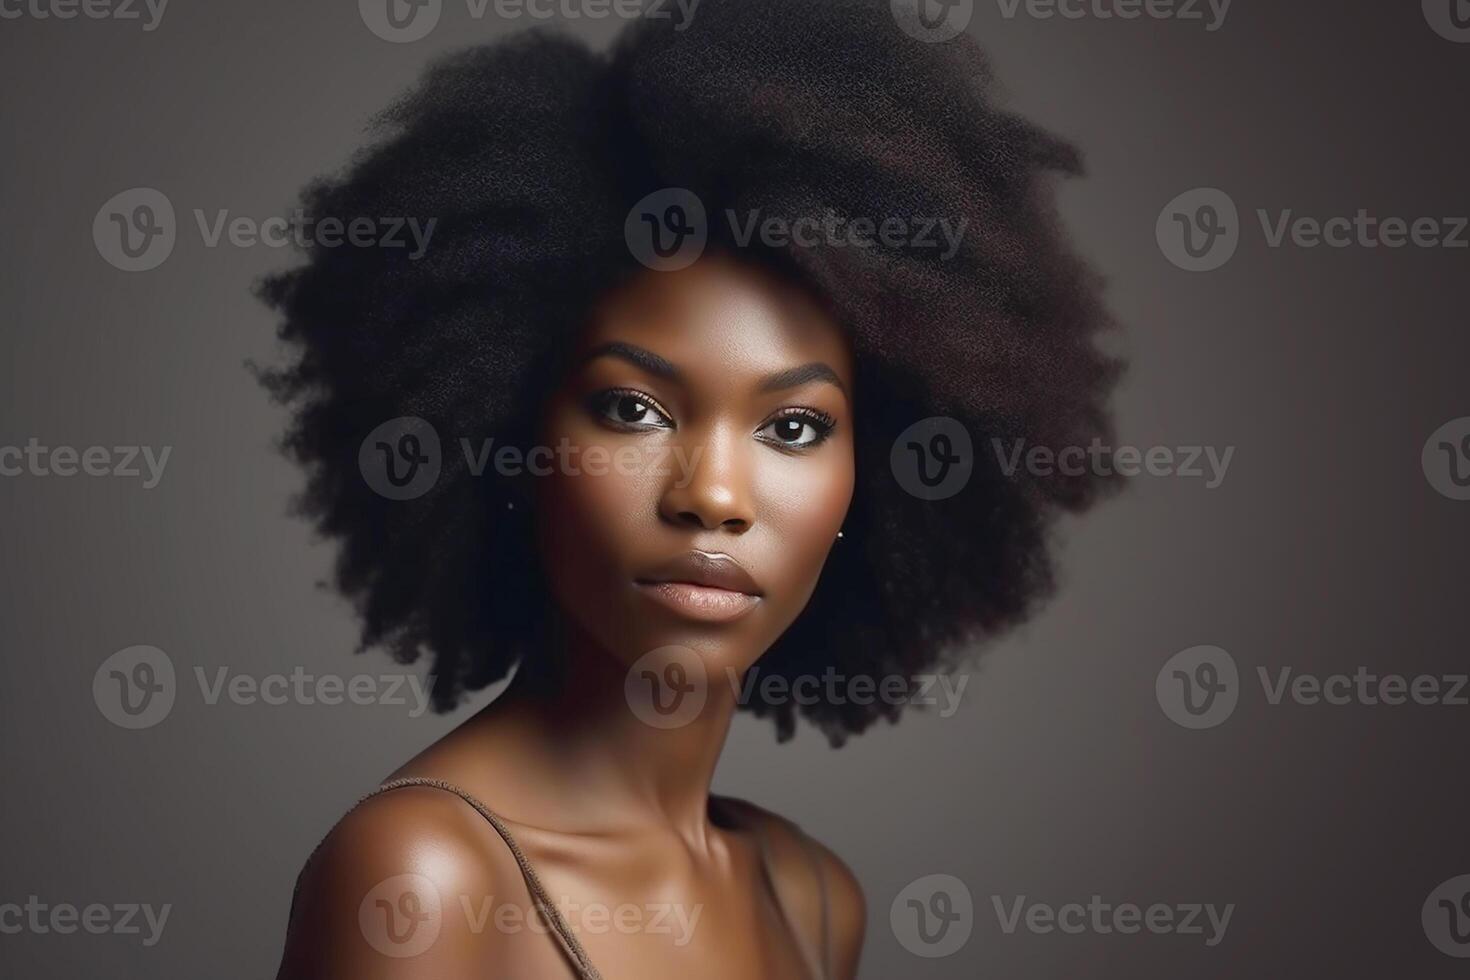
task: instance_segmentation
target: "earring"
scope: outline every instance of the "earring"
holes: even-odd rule
[[[840,529],[837,534],[837,539],[841,540],[844,536],[844,532]]]

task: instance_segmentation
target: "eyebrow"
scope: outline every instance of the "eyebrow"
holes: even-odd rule
[[[624,342],[611,342],[594,347],[581,358],[580,363],[585,364],[599,357],[608,356],[624,360],[655,376],[682,383],[684,379],[682,373],[673,363],[645,348]],[[846,395],[847,389],[834,370],[824,362],[812,362],[768,375],[759,381],[758,390],[764,392],[779,391],[818,381],[832,384]]]

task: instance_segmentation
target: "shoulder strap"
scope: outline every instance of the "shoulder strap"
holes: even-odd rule
[[[389,781],[361,798],[348,812],[370,799],[383,793],[406,786],[426,786],[452,793],[459,797],[478,812],[502,838],[515,860],[524,878],[535,905],[545,919],[570,965],[580,980],[602,980],[600,973],[591,962],[584,948],[551,899],[537,874],[502,820],[477,799],[459,787],[442,780],[423,777],[407,777]],[[296,884],[299,893],[301,876]],[[296,897],[293,893],[293,910]]]
[[[796,833],[810,861],[817,880],[820,894],[820,918],[819,939],[820,947],[819,958],[822,980],[828,980],[831,976],[829,891],[823,861],[814,841],[800,827],[796,827]]]
[[[801,942],[804,957],[807,961],[808,971],[820,980],[828,980],[831,976],[830,951],[829,894],[821,857],[812,838],[793,822],[784,818],[776,818],[788,826],[811,864],[818,886],[820,898],[819,926],[816,953],[812,952],[810,943],[801,929],[792,929]],[[770,885],[783,917],[788,924],[793,923],[786,905],[776,884],[777,879],[772,869],[771,849],[768,835],[762,821],[754,819],[751,823],[759,847],[763,871]],[[725,808],[728,813],[732,808],[726,804]]]
[[[496,831],[503,840],[514,858],[525,880],[534,903],[546,920],[563,951],[581,980],[603,980],[573,931],[555,906],[539,877],[502,820],[477,799],[459,787],[445,781],[423,777],[408,777],[394,780],[384,784],[364,799],[401,787],[415,785],[428,786],[455,794],[476,810]]]

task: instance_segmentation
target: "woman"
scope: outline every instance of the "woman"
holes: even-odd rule
[[[848,695],[943,664],[1026,617],[1052,586],[1046,533],[1059,510],[1086,508],[1108,481],[1097,475],[1014,465],[1013,447],[1086,445],[1109,434],[1105,402],[1118,368],[1094,343],[1108,323],[1095,280],[1067,248],[1051,207],[1050,174],[1079,169],[1071,148],[989,103],[986,64],[968,40],[926,45],[899,28],[885,2],[704,0],[692,22],[639,21],[607,55],[537,32],[447,58],[382,119],[383,135],[341,176],[314,184],[304,202],[312,219],[407,215],[435,221],[422,257],[387,247],[312,247],[303,265],[265,283],[293,359],[263,379],[294,414],[285,445],[311,474],[303,509],[342,546],[336,581],[363,617],[363,646],[384,646],[405,664],[429,654],[436,708],[516,672],[499,699],[402,767],[333,828],[299,876],[280,977],[854,977],[867,915],[859,883],[842,861],[786,819],[708,790],[734,711],[772,717],[783,741],[802,715],[837,743],[900,710],[898,700]]]

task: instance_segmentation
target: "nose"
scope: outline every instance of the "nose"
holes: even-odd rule
[[[724,529],[741,535],[753,525],[754,517],[750,487],[749,460],[738,434],[727,428],[707,430],[700,436],[677,445],[674,452],[674,460],[659,503],[659,513],[665,521],[678,526],[708,530]]]

